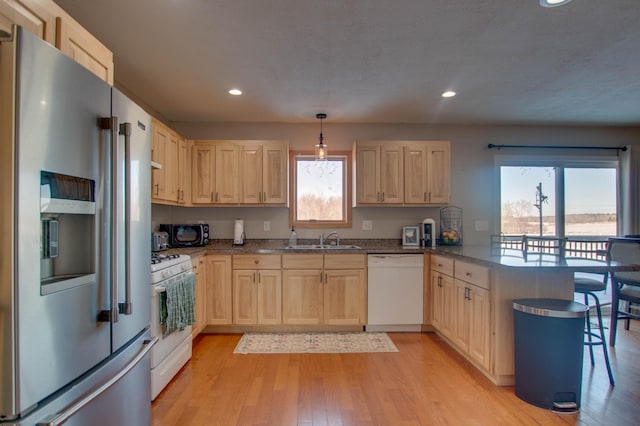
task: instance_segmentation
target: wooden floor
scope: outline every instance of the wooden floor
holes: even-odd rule
[[[282,354],[250,355],[232,354],[241,335],[205,335],[196,339],[192,358],[152,405],[152,424],[156,426],[183,425],[537,425],[637,425],[640,418],[640,322],[632,323],[632,331],[625,331],[621,323],[616,347],[609,352],[617,386],[610,388],[601,349],[596,347],[596,365],[592,368],[585,351],[581,411],[577,414],[558,414],[526,403],[515,396],[513,387],[497,387],[473,368],[434,333],[389,333],[400,352],[394,353],[341,354]]]

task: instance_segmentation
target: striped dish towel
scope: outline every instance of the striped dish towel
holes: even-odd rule
[[[187,326],[195,322],[194,299],[196,277],[192,271],[187,274],[169,279],[163,286],[167,290],[160,294],[160,323],[167,326],[164,334],[168,334],[175,330],[182,330]]]

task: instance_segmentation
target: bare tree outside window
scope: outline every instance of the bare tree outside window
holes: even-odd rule
[[[297,154],[293,158],[294,171],[293,176],[294,184],[292,225],[312,227],[340,227],[350,223],[350,202],[348,182],[349,155],[330,155],[326,161],[316,161],[313,155]]]

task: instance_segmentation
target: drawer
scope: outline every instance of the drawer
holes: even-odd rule
[[[455,261],[455,278],[475,285],[483,288],[489,290],[489,284],[490,280],[489,275],[489,268],[475,264],[459,261]]]
[[[323,254],[286,254],[282,256],[282,264],[284,269],[323,269]]]
[[[454,259],[446,257],[437,255],[431,255],[431,269],[453,277],[454,269]]]
[[[346,254],[324,254],[324,269],[366,269],[366,254]]]
[[[233,269],[281,269],[281,255],[269,254],[263,255],[244,254],[240,255],[233,255],[232,266]]]

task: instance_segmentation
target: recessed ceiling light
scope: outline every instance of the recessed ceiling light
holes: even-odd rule
[[[240,89],[234,88],[230,89],[229,89],[228,93],[232,95],[237,96],[242,95],[243,92]]]
[[[454,91],[445,91],[441,96],[445,98],[450,98],[456,96],[456,92]]]
[[[546,8],[561,6],[570,2],[572,0],[540,0],[540,5],[543,7],[548,7]]]

